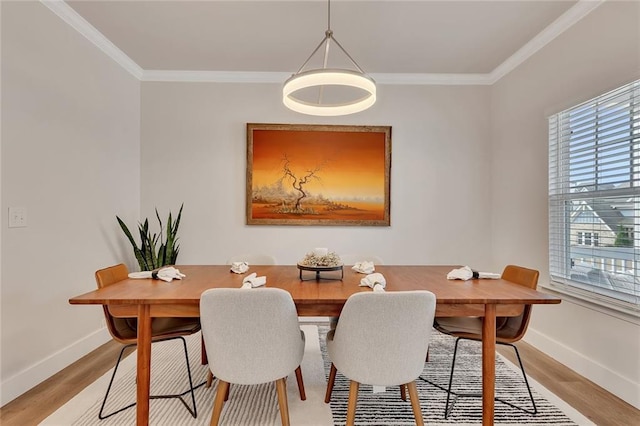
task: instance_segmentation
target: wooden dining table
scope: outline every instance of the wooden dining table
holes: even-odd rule
[[[253,264],[246,274],[231,273],[229,265],[180,265],[176,267],[187,277],[169,282],[151,279],[127,279],[102,289],[97,289],[69,299],[69,303],[76,305],[107,305],[112,315],[119,317],[136,317],[138,321],[137,352],[137,425],[147,425],[149,420],[150,373],[151,363],[151,317],[200,317],[199,307],[200,295],[206,290],[212,288],[240,288],[245,276],[254,272],[259,276],[267,276],[266,286],[284,289],[290,293],[295,303],[299,317],[339,316],[345,302],[354,293],[372,291],[369,287],[359,286],[364,275],[354,271],[345,265],[342,277],[331,276],[329,272],[317,275],[317,279],[302,280],[296,265],[261,266]],[[446,274],[459,265],[448,265],[431,266],[427,265],[404,266],[376,265],[375,269],[385,277],[387,291],[429,290],[437,297],[436,316],[470,316],[483,317],[482,370],[483,425],[492,425],[494,420],[496,316],[517,316],[524,310],[524,304],[556,304],[562,301],[558,297],[531,289],[500,279],[447,280]]]

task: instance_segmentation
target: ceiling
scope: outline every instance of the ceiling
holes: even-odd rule
[[[219,72],[285,72],[290,74],[299,68],[322,39],[327,28],[327,2],[318,0],[286,1],[66,1],[69,6],[144,70]],[[365,72],[372,74],[489,74],[524,47],[559,18],[571,13],[571,8],[585,2],[575,0],[527,1],[362,1],[333,0],[331,4],[331,27],[337,40]],[[329,56],[329,66],[345,66],[347,60],[334,45]]]

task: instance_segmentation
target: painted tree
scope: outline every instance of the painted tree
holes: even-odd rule
[[[290,182],[292,187],[299,193],[295,203],[294,210],[301,210],[301,201],[308,196],[308,195],[304,188],[304,185],[308,184],[312,179],[321,180],[318,174],[322,169],[322,164],[317,166],[313,169],[307,170],[300,175],[291,169],[291,162],[285,153],[282,160],[282,168],[283,174],[279,181],[286,180]]]

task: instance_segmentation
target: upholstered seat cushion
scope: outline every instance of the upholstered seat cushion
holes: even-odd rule
[[[447,334],[464,335],[463,337],[472,339],[481,340],[483,320],[481,317],[439,317],[434,322],[434,327],[437,330]],[[496,320],[497,338],[510,336],[513,334],[510,329],[506,329],[507,323],[507,317],[497,317]]]
[[[187,335],[200,331],[200,322],[198,318],[152,318],[152,337],[160,333],[164,335],[176,333]],[[120,338],[127,340],[130,339],[137,340],[137,319],[133,318],[113,318],[113,323]]]

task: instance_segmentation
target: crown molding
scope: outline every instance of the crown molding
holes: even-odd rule
[[[73,9],[62,0],[40,0],[41,3],[52,11],[64,21],[96,46],[136,78],[141,79],[143,74],[143,69],[88,22]]]
[[[203,82],[226,83],[274,83],[281,84],[292,75],[285,72],[239,72],[231,71],[227,72],[213,71],[182,71],[160,70],[144,70],[140,81],[149,82]],[[379,73],[370,75],[378,84],[389,85],[487,85],[492,84],[490,74],[439,74]]]
[[[512,55],[496,68],[489,74],[490,84],[494,84],[544,47],[558,36],[563,33],[606,1],[607,0],[579,0],[578,3],[565,12]]]
[[[228,83],[282,83],[292,74],[284,72],[201,71],[144,70],[73,9],[62,0],[40,0],[40,2],[51,10],[69,25],[90,41],[135,77],[144,82],[205,82]],[[489,73],[482,74],[466,74],[388,73],[370,74],[378,84],[391,85],[493,85],[553,40],[607,0],[580,0],[511,56]]]
[[[399,85],[488,85],[492,84],[489,74],[440,73],[442,74],[428,73],[379,73],[370,75],[378,84]]]
[[[141,81],[150,82],[204,82],[227,83],[282,83],[291,76],[291,73],[281,72],[249,72],[227,71],[183,71],[161,70],[145,70],[142,75]]]

